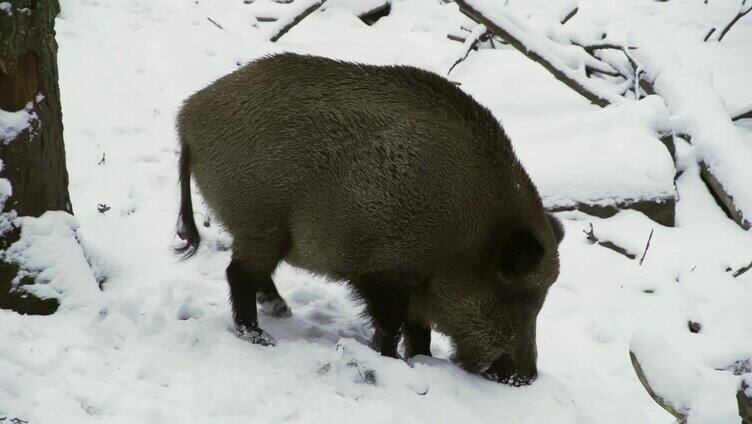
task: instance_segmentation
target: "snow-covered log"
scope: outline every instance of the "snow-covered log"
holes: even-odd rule
[[[269,40],[273,42],[277,41],[292,28],[320,7],[326,0],[298,0],[293,3],[290,14],[275,21],[274,25],[269,34]]]
[[[730,373],[707,368],[695,363],[676,351],[657,335],[638,329],[634,333],[630,341],[630,359],[639,380],[650,396],[664,409],[674,416],[679,423],[704,423],[739,422],[733,419],[742,410],[735,405],[734,396],[739,384],[738,377]]]
[[[553,121],[544,126],[531,126],[515,132],[512,138],[515,150],[541,192],[544,206],[551,211],[579,210],[588,214],[604,218],[609,217],[624,209],[638,210],[662,225],[673,226],[677,196],[674,180],[676,172],[670,152],[658,140],[669,128],[669,113],[659,96],[650,96],[642,100],[594,110],[585,114]],[[561,138],[566,133],[566,141],[555,143],[550,142]]]
[[[647,26],[631,32],[629,36],[629,45],[634,47],[631,53],[643,71],[643,76],[664,100],[674,119],[672,125],[675,135],[680,133],[689,135],[694,146],[701,166],[703,179],[732,219],[745,229],[750,229],[752,217],[752,194],[745,185],[752,180],[752,169],[750,162],[752,147],[743,140],[724,107],[722,100],[707,80],[684,65],[678,56]]]
[[[486,26],[490,32],[502,38],[527,57],[541,65],[560,81],[593,103],[601,107],[611,104],[618,104],[625,100],[620,91],[614,89],[613,84],[587,76],[591,73],[599,73],[611,76],[618,75],[618,72],[606,63],[594,57],[583,48],[573,44],[563,45],[533,30],[528,23],[516,16],[502,5],[486,0],[456,0],[461,12],[477,22]]]

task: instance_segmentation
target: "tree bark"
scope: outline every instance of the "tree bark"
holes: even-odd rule
[[[0,140],[0,157],[3,167],[0,177],[8,179],[12,187],[12,196],[2,205],[2,212],[37,217],[49,210],[60,210],[73,213],[68,190],[68,175],[66,167],[62,119],[58,82],[57,47],[55,39],[54,21],[61,8],[57,0],[9,0],[0,11],[0,109],[9,112],[19,111],[25,108],[37,115],[31,125],[11,140]],[[30,297],[12,289],[11,283],[19,270],[12,264],[0,263],[0,308],[22,309],[25,313],[51,313],[53,302],[56,309],[57,302],[45,301],[36,302]],[[19,233],[17,229],[0,236],[0,250],[4,250],[18,239]]]

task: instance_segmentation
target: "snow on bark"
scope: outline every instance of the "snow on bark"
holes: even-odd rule
[[[80,225],[77,219],[68,213],[60,211],[48,211],[38,218],[30,217],[21,217],[14,220],[14,225],[21,228],[21,237],[2,254],[2,259],[8,262],[16,263],[22,271],[16,279],[19,279],[25,275],[35,275],[36,284],[24,286],[25,290],[41,298],[60,298],[62,308],[72,309],[89,304],[98,299],[100,295],[97,281],[92,272],[78,240],[78,230]]]
[[[0,178],[0,210],[3,210],[6,201],[12,194],[12,187],[9,180],[4,178]],[[0,173],[1,175],[4,165],[2,160],[0,160]],[[3,232],[0,230],[0,234]]]
[[[708,184],[713,192],[727,208],[730,215],[742,228],[749,229],[752,224],[752,193],[747,186],[752,179],[752,146],[743,140],[739,131],[735,128],[722,100],[706,77],[684,65],[679,56],[668,47],[651,28],[644,26],[637,30],[630,31],[628,45],[636,47],[630,52],[644,70],[644,76],[664,100],[672,116],[672,126],[675,132],[689,135],[705,172],[711,176],[714,181]]]
[[[7,143],[17,138],[19,134],[20,134],[29,128],[38,118],[37,114],[34,112],[32,103],[30,101],[24,108],[15,112],[10,112],[0,109],[0,138],[3,142]]]

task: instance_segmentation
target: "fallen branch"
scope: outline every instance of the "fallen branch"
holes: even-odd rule
[[[294,11],[290,16],[278,19],[275,26],[270,33],[269,40],[275,42],[281,38],[285,34],[296,25],[320,7],[326,0],[297,0],[292,7]]]
[[[569,20],[575,16],[579,9],[576,5],[576,7],[563,17],[561,21],[560,21],[562,25],[566,24]]]
[[[704,38],[704,41],[708,41],[713,33],[719,33],[719,36],[714,40],[720,42],[735,24],[743,17],[752,11],[752,0],[749,6],[745,10],[745,6],[748,0],[742,0],[739,11],[732,20],[728,22],[720,32],[718,32],[717,27],[711,28]]]
[[[595,236],[594,229],[592,223],[590,223],[590,230],[588,231],[583,230],[587,237],[587,240],[592,244],[597,244],[607,248],[627,257],[632,260],[636,258],[636,256],[630,253],[625,249],[609,241],[602,241]]]
[[[736,270],[734,270],[730,267],[726,267],[726,272],[732,272],[732,277],[736,278],[742,275],[751,269],[752,269],[752,262],[749,263],[749,264],[740,268]]]
[[[730,116],[733,121],[744,119],[752,119],[752,104],[746,106],[735,109],[730,112]]]
[[[256,16],[256,20],[259,22],[275,22],[279,19],[277,17],[271,16]]]
[[[645,258],[647,252],[649,248],[650,244],[653,234],[654,230],[652,228],[648,239],[642,256],[640,260],[639,261],[639,265],[643,265],[642,264]]]
[[[578,71],[567,66],[567,62],[554,51],[553,40],[535,36],[524,23],[505,11],[492,7],[490,2],[481,0],[456,0],[461,12],[477,22],[484,25],[494,34],[506,41],[516,49],[530,59],[538,63],[551,73],[554,77],[596,105],[603,107],[613,103],[620,103],[625,99],[618,94],[603,89],[601,84],[595,83],[589,78]],[[592,56],[583,49],[579,51],[586,56],[580,56],[587,66],[603,71],[613,70],[610,66]]]
[[[455,41],[462,43],[464,43],[465,42],[467,38],[465,38],[452,34],[447,34],[447,38],[450,40]]]
[[[449,68],[446,74],[448,76],[457,65],[466,59],[471,51],[477,49],[478,45],[482,36],[488,32],[485,26],[479,23],[472,31],[465,40],[463,44],[462,53]]]
[[[206,19],[218,28],[222,30],[224,30],[223,26],[216,22],[216,21],[209,17],[206,17]]]

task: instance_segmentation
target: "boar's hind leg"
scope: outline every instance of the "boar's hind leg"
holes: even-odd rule
[[[238,336],[253,343],[266,346],[275,344],[273,339],[259,327],[257,316],[256,295],[259,288],[271,284],[271,273],[273,269],[265,271],[256,271],[245,262],[234,255],[226,271],[236,332]]]
[[[371,348],[377,351],[382,355],[397,358],[397,348],[400,336],[400,329],[406,318],[409,300],[409,294],[402,291],[392,285],[370,284],[356,284],[358,296],[365,302],[365,314],[370,318],[374,328],[374,334],[370,344]]]
[[[410,319],[403,324],[403,333],[405,345],[405,358],[409,358],[418,355],[422,355],[431,356],[430,346],[431,338],[431,328],[421,322],[415,321]]]
[[[286,318],[292,316],[292,313],[286,301],[279,294],[272,280],[270,278],[263,287],[259,287],[256,297],[257,302],[261,305],[263,312],[271,316],[278,318]]]

